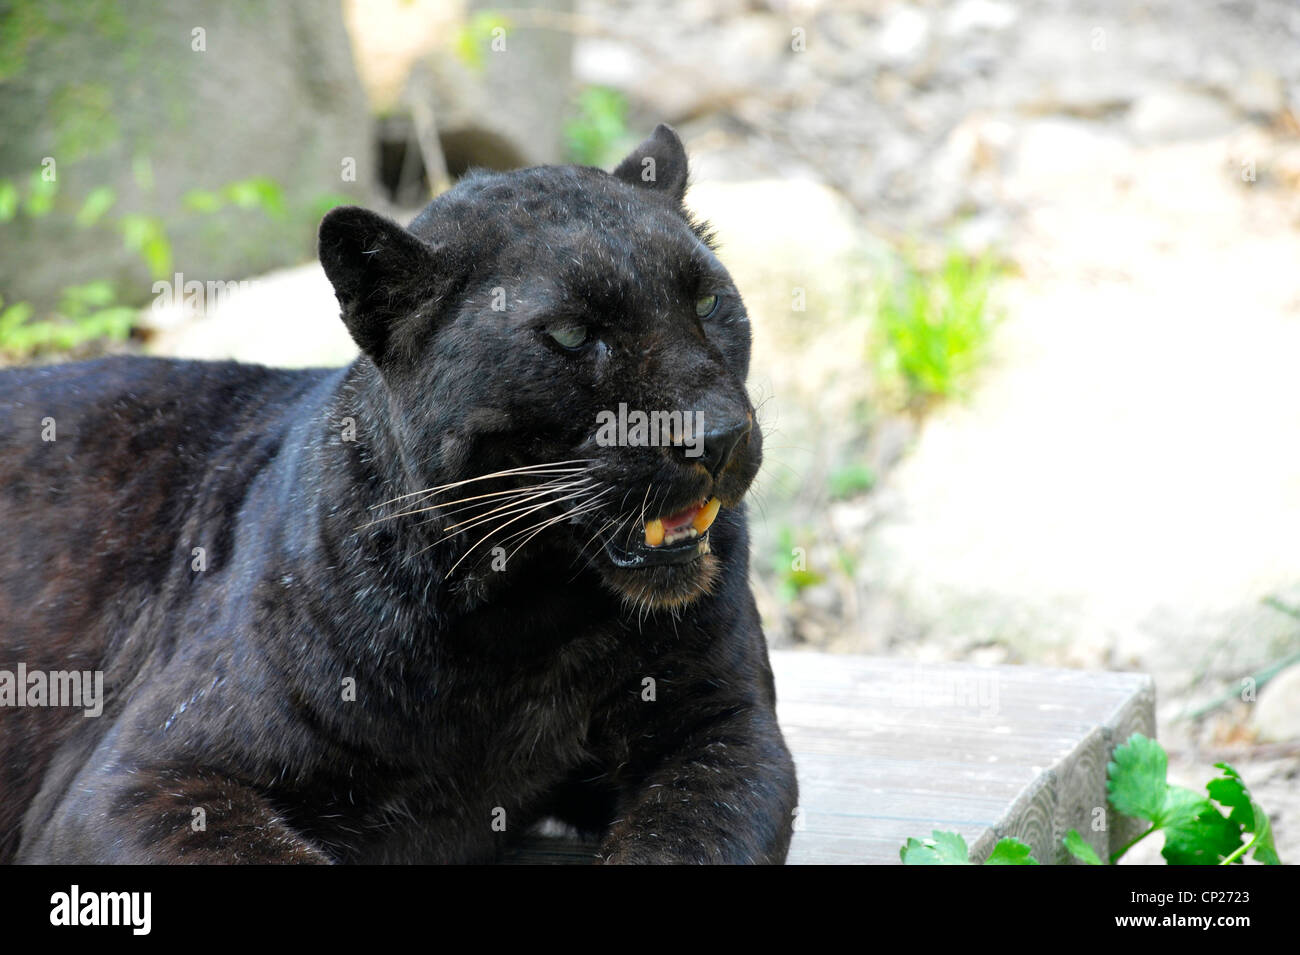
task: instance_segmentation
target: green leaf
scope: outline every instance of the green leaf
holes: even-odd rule
[[[1070,829],[1066,834],[1063,841],[1066,849],[1074,858],[1089,865],[1100,865],[1104,864],[1090,844],[1074,829]]]
[[[1212,805],[1207,799],[1192,791],[1182,787],[1167,786],[1164,803],[1156,817],[1151,820],[1157,828],[1170,829],[1192,825],[1205,811],[1215,811]]]
[[[58,189],[57,180],[47,180],[41,172],[37,171],[32,174],[29,181],[29,188],[24,207],[26,214],[32,218],[39,219],[49,214],[53,206],[53,201]]]
[[[5,179],[0,181],[0,222],[7,222],[13,220],[17,213],[19,202],[19,196],[17,188],[11,180]]]
[[[799,591],[811,586],[821,583],[825,579],[823,575],[815,571],[803,570],[790,570],[787,576],[790,583]]]
[[[504,30],[508,28],[510,22],[503,15],[491,10],[483,10],[474,14],[467,23],[458,30],[453,40],[453,48],[456,55],[465,65],[477,71],[482,71],[485,65],[485,50],[489,49],[497,28]]]
[[[1107,786],[1110,804],[1124,815],[1156,822],[1165,810],[1167,789],[1167,757],[1161,745],[1135,732],[1127,742],[1116,749],[1107,769],[1108,777]]]
[[[839,469],[831,474],[829,480],[829,489],[832,499],[843,499],[871,489],[876,482],[876,474],[871,468],[863,464],[853,464]]]
[[[108,306],[116,300],[116,293],[112,283],[107,280],[96,280],[82,285],[65,287],[62,294],[61,312],[68,315],[79,315],[91,309]]]
[[[900,857],[905,865],[971,865],[968,846],[961,834],[955,832],[934,830],[930,839],[920,840],[910,837],[900,851]],[[985,865],[1038,865],[1029,846],[1012,838],[1003,838],[997,844],[986,861]]]
[[[117,196],[115,190],[108,186],[100,186],[90,192],[77,215],[76,220],[78,226],[85,228],[91,227],[115,204]]]
[[[222,196],[240,208],[249,209],[259,208],[270,215],[277,216],[283,214],[285,206],[282,190],[277,183],[267,177],[257,177],[230,183],[222,191]]]
[[[116,340],[122,340],[128,337],[138,315],[138,310],[127,306],[116,306],[92,312],[80,323],[82,327],[83,341],[101,337]]]
[[[1210,807],[1192,820],[1166,829],[1162,855],[1170,865],[1217,865],[1242,845],[1241,827],[1222,815],[1217,809]]]
[[[11,304],[0,311],[0,343],[7,337],[7,335],[25,323],[31,316],[33,312],[33,306],[29,303],[24,301]]]
[[[149,237],[140,250],[153,278],[158,279],[167,276],[171,271],[172,256],[170,244],[163,233],[159,232]]]
[[[119,223],[124,245],[128,250],[139,254],[149,269],[151,275],[156,279],[166,278],[171,272],[172,253],[162,220],[157,217],[140,214],[131,214],[122,217]]]
[[[930,839],[920,840],[909,838],[906,844],[899,852],[904,865],[970,865],[968,846],[959,833],[934,830]]]
[[[1039,865],[1038,861],[1033,858],[1031,847],[1012,838],[1003,838],[997,843],[984,865]]]
[[[223,207],[224,201],[221,196],[213,192],[205,190],[191,190],[184,195],[182,202],[187,209],[201,213],[210,213],[218,211]]]
[[[320,218],[334,208],[353,203],[352,197],[339,193],[325,193],[313,199],[310,206],[313,217]]]
[[[1270,820],[1264,809],[1254,801],[1241,776],[1230,764],[1222,762],[1214,765],[1222,771],[1222,776],[1212,780],[1207,785],[1207,790],[1211,798],[1230,809],[1229,820],[1245,832],[1254,835],[1246,849],[1253,852],[1254,858],[1263,864],[1276,865],[1281,863],[1276,851]]]
[[[609,87],[593,86],[581,90],[576,102],[576,115],[565,121],[563,129],[568,159],[578,164],[598,166],[608,165],[617,160],[628,135],[627,115],[628,104],[623,92]]]
[[[1254,813],[1250,795],[1240,774],[1227,763],[1218,763],[1214,766],[1223,771],[1223,776],[1210,781],[1206,787],[1211,799],[1230,809],[1229,819],[1241,826],[1248,831],[1254,831]]]

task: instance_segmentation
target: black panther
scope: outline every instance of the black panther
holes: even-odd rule
[[[0,706],[0,860],[24,862],[468,863],[497,860],[537,823],[556,818],[599,840],[595,862],[782,863],[797,799],[794,768],[775,717],[773,679],[748,577],[745,495],[761,463],[761,434],[745,389],[751,334],[743,303],[702,226],[683,207],[688,160],[676,133],[662,125],[612,172],[572,165],[469,175],[404,227],[359,207],[336,208],[320,223],[319,255],[361,356],[344,369],[280,370],[244,364],[121,357],[0,373],[0,671],[103,671],[103,715],[63,706]],[[597,441],[598,415],[621,407],[681,415],[660,441]]]

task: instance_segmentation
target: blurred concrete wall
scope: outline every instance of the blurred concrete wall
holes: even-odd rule
[[[366,202],[374,180],[374,147],[366,101],[358,82],[340,5],[309,0],[248,0],[235,4],[201,0],[184,4],[75,2],[21,0],[2,14],[5,40],[0,55],[0,176],[24,188],[46,159],[54,159],[59,191],[52,213],[36,220],[23,215],[0,226],[0,291],[9,302],[24,299],[48,303],[62,286],[99,278],[115,279],[124,300],[148,299],[153,281],[138,256],[124,250],[116,218],[126,212],[158,216],[174,251],[173,268],[197,279],[233,279],[311,256],[322,197],[342,194]],[[268,177],[283,189],[284,211],[279,217],[237,207],[202,214],[186,208],[181,198],[192,189],[212,190],[251,177]],[[94,227],[77,226],[74,215],[93,188],[111,186],[118,198],[111,212]],[[355,179],[345,177],[349,160],[355,165]]]
[[[484,125],[497,127],[518,144],[522,155],[531,163],[556,163],[564,161],[562,121],[572,89],[573,0],[516,0],[506,5],[487,0],[470,0],[470,14],[509,7],[503,40],[504,49],[492,51],[484,58],[483,84],[490,104],[491,122]]]

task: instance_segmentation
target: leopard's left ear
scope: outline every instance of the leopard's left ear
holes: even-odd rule
[[[687,156],[681,140],[672,128],[665,124],[659,124],[652,134],[623,159],[613,172],[615,177],[634,185],[662,192],[674,202],[681,203],[685,193],[688,176]]]

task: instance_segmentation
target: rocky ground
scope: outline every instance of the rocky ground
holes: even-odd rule
[[[1274,816],[1283,859],[1300,860],[1300,672],[1289,669],[1249,701],[1233,696],[1245,680],[1300,651],[1300,620],[1261,602],[1269,597],[1300,607],[1300,283],[1300,9],[1287,1],[1009,4],[996,0],[829,3],[584,1],[574,21],[576,79],[624,89],[638,130],[669,119],[687,138],[696,175],[689,201],[713,222],[756,324],[753,387],[768,440],[769,463],[756,496],[755,582],[772,642],[842,652],[1150,671],[1158,682],[1160,730],[1176,780],[1199,789],[1219,758],[1234,762]],[[1015,267],[995,291],[1000,322],[992,357],[969,398],[912,418],[882,406],[868,360],[874,284],[902,241],[992,250]],[[315,362],[350,351],[338,329],[295,324],[282,309],[273,325],[252,310],[158,339],[161,351],[258,357],[280,361],[311,339]],[[266,279],[267,302],[294,291],[329,298],[311,267]],[[848,465],[867,465],[879,478],[870,491],[836,490],[834,476]],[[796,548],[821,580],[791,592],[785,578]],[[1226,692],[1232,701],[1192,720],[1186,714]]]

